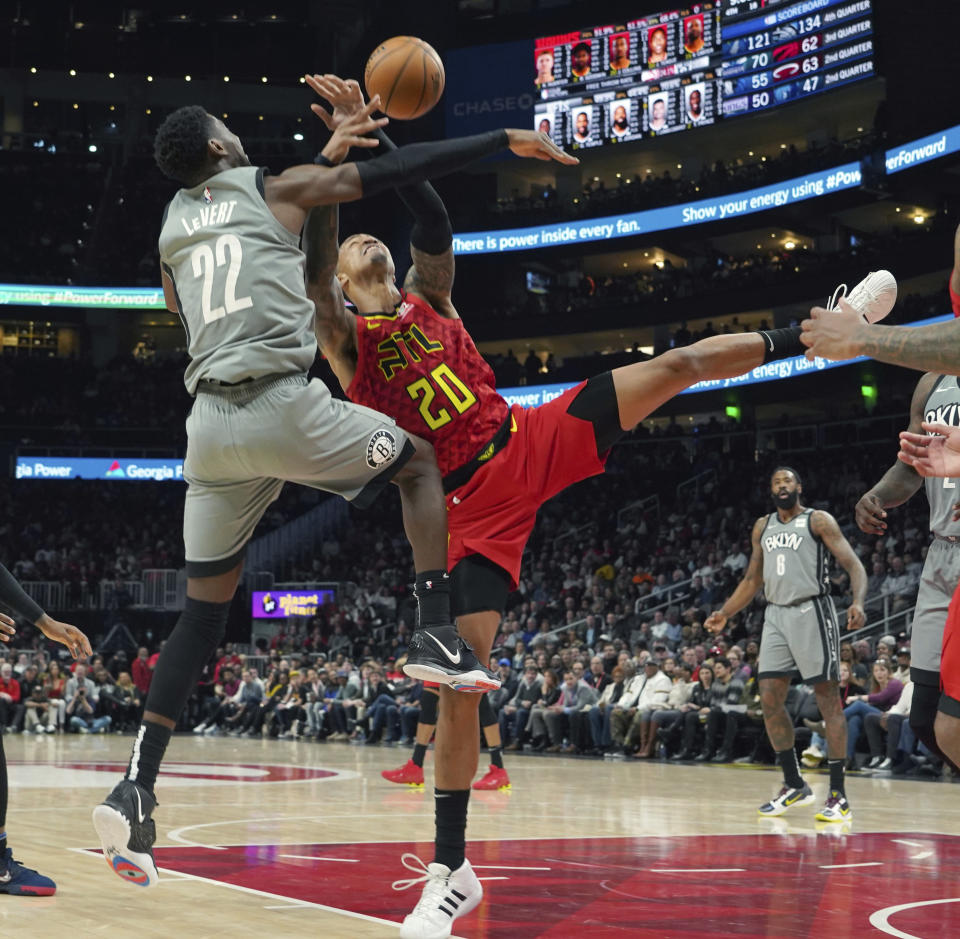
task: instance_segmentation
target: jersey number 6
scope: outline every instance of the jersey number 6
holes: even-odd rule
[[[440,364],[430,371],[430,377],[458,414],[462,414],[477,402],[477,398],[446,364]],[[454,418],[445,407],[440,406],[435,414],[430,411],[437,392],[427,377],[423,377],[406,386],[406,391],[415,402],[419,399],[418,411],[430,430],[436,430],[450,422]]]

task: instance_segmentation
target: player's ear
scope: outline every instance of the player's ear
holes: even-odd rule
[[[216,138],[209,138],[207,144],[208,151],[213,159],[216,160],[224,157],[227,153],[226,149],[221,141]]]
[[[335,276],[343,293],[349,297],[349,278],[344,272],[337,272]]]

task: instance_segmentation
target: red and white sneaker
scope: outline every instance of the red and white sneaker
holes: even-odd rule
[[[400,939],[447,939],[451,934],[454,921],[472,911],[480,902],[483,896],[483,888],[466,858],[458,869],[452,871],[446,866],[436,862],[425,865],[416,855],[405,853],[401,859],[404,867],[420,876],[394,882],[393,890],[403,890],[419,884],[424,884],[420,899],[412,912],[405,917],[400,929]]]
[[[472,789],[477,790],[503,790],[510,789],[511,785],[509,777],[505,769],[491,765],[487,772],[483,777],[472,784]]]
[[[410,759],[402,767],[392,770],[385,770],[381,772],[381,776],[386,780],[393,783],[401,784],[405,784],[412,787],[424,787],[424,776],[423,769]]]

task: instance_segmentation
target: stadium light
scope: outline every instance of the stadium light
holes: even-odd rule
[[[88,147],[88,152],[92,153],[96,153],[98,148],[95,144],[90,144]]]
[[[299,142],[304,140],[304,135],[298,132],[293,135],[294,140]]]

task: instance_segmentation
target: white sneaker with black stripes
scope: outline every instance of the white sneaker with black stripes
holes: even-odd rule
[[[405,890],[420,883],[424,884],[421,898],[412,912],[406,916],[400,930],[400,939],[447,939],[451,934],[454,921],[472,911],[482,901],[483,889],[467,859],[453,872],[444,864],[434,862],[426,865],[415,855],[406,852],[401,859],[403,866],[420,876],[393,882],[393,890]]]

